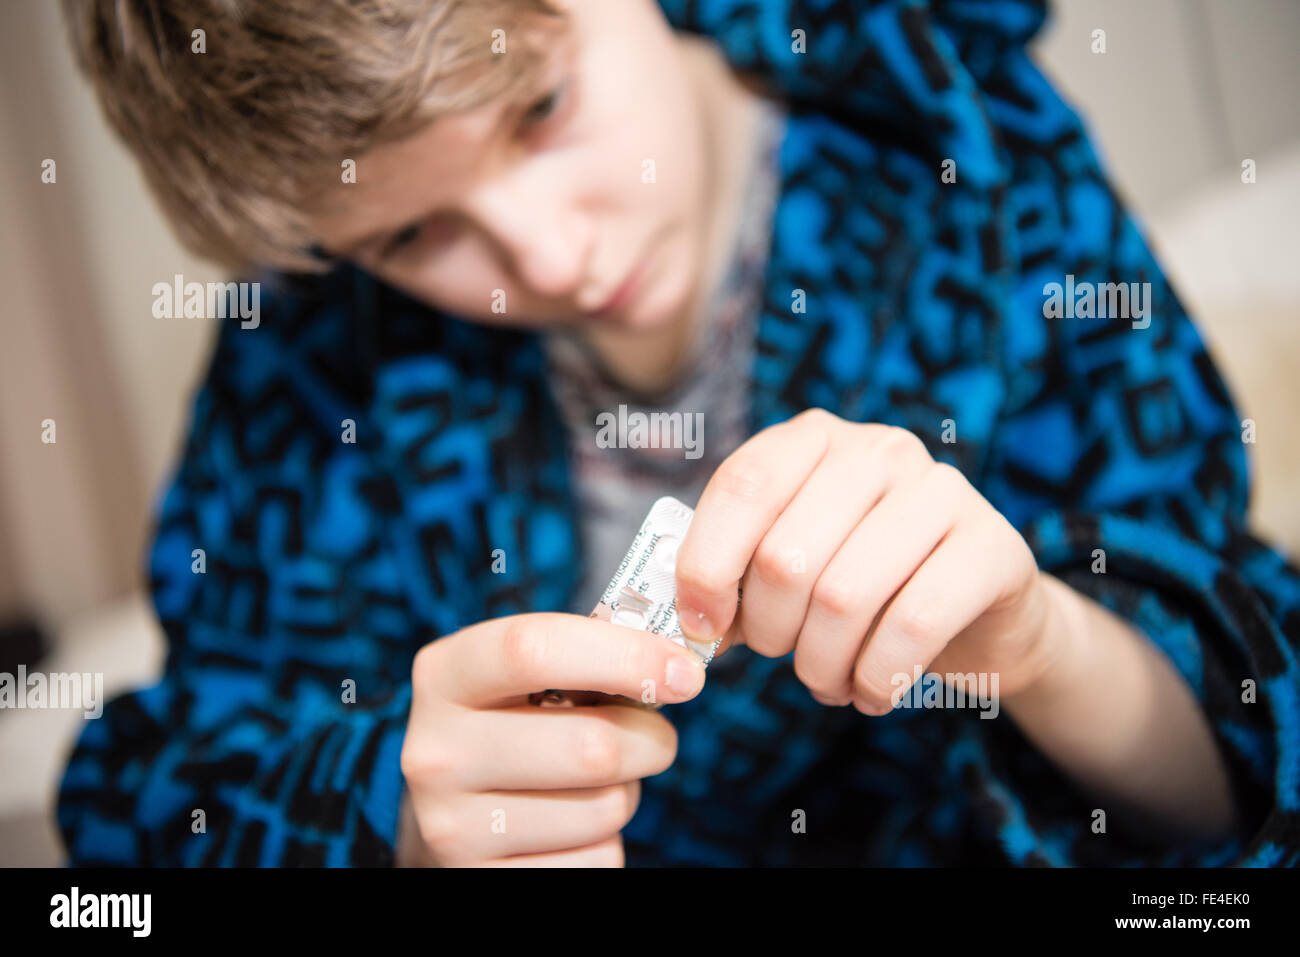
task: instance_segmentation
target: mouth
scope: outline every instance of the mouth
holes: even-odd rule
[[[587,311],[586,315],[593,317],[603,317],[611,315],[624,309],[632,302],[639,291],[647,271],[648,259],[641,259],[632,269],[626,278],[604,303],[596,309]]]

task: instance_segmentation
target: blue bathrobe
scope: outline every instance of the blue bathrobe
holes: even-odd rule
[[[675,765],[644,783],[640,808],[623,833],[628,864],[769,865],[824,863],[899,865],[1295,864],[1300,854],[1300,572],[1247,530],[1249,410],[1237,409],[1193,325],[1100,166],[1082,123],[1028,58],[1024,44],[1044,23],[1042,3],[1010,1],[663,0],[673,26],[714,37],[737,67],[758,73],[791,109],[753,370],[753,431],[819,405],[850,421],[894,423],[918,434],[937,459],[953,463],[1022,532],[1042,567],[1128,620],[1173,662],[1209,718],[1241,811],[1239,830],[1221,843],[1165,846],[1146,841],[1123,809],[1086,796],[1030,745],[1006,714],[988,721],[972,710],[898,710],[880,719],[815,703],[784,659],[744,656],[732,677],[663,712],[680,733]],[[480,327],[430,309],[346,265],[319,279],[265,275],[259,328],[225,321],[195,403],[180,463],[160,505],[147,574],[170,652],[159,684],[115,699],[82,733],[61,785],[57,815],[73,864],[382,865],[393,862],[412,657],[421,645],[488,617],[594,605],[576,590],[585,567],[565,442],[536,333]],[[493,549],[505,549],[505,572],[492,573]]]

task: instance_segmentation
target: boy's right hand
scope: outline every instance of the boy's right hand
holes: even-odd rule
[[[398,865],[622,866],[621,831],[639,805],[640,779],[666,770],[676,757],[675,728],[660,713],[616,703],[567,708],[545,708],[527,703],[529,694],[549,689],[594,691],[643,701],[646,689],[664,704],[689,700],[703,687],[704,669],[692,654],[661,637],[588,617],[558,613],[533,613],[485,621],[429,643],[418,652],[412,666],[412,704],[400,761],[410,805],[403,807],[408,826],[398,828]]]

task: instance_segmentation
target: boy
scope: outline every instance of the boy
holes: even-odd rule
[[[1023,53],[1045,14],[1040,4],[726,2],[541,0],[132,4],[67,0],[75,43],[112,118],[187,240],[212,257],[326,276],[277,278],[257,329],[224,325],[150,558],[155,601],[172,646],[162,683],[116,701],[82,736],[63,783],[58,814],[74,863],[615,865],[622,864],[1295,863],[1300,574],[1243,530],[1247,481],[1239,418],[1186,315],[1102,175],[1080,126]],[[676,559],[679,612],[690,637],[725,640],[708,673],[673,643],[585,617],[649,503],[665,493],[699,505]],[[701,453],[600,440],[598,421],[626,410],[703,416]],[[978,715],[936,707],[930,675],[985,681],[993,700]],[[544,689],[573,689],[568,708],[534,707]],[[673,705],[660,713],[616,703],[618,695]]]

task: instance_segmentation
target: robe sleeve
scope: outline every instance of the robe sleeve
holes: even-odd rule
[[[1111,819],[1106,835],[1094,833],[1092,807],[1006,720],[974,723],[953,751],[979,823],[1012,864],[1295,865],[1300,854],[1300,571],[1247,528],[1250,424],[1234,402],[1194,326],[1097,158],[1086,128],[1029,57],[1026,46],[1048,15],[1042,0],[832,0],[660,0],[672,25],[714,38],[734,67],[754,73],[795,109],[822,111],[874,138],[903,137],[922,156],[956,160],[960,190],[981,192],[1001,217],[985,234],[1001,237],[1002,268],[987,281],[1003,285],[1001,367],[1007,396],[975,484],[1023,533],[1043,569],[1122,616],[1167,656],[1197,698],[1228,768],[1240,819],[1236,834],[1212,846],[1170,848],[1144,843]],[[1053,284],[1059,285],[1060,313],[1049,305]],[[1091,288],[1093,308],[1074,308]]]
[[[194,403],[189,435],[175,477],[161,502],[148,563],[151,595],[169,645],[163,675],[153,687],[116,697],[81,733],[62,779],[56,815],[72,865],[340,866],[392,864],[402,783],[399,757],[410,703],[409,654],[388,665],[377,657],[386,645],[372,627],[387,606],[379,584],[367,595],[364,570],[341,561],[366,514],[346,499],[347,447],[335,442],[330,450],[303,418],[308,396],[295,395],[282,370],[292,365],[272,354],[274,316],[285,303],[263,299],[263,328],[245,331],[233,322],[223,327],[211,369]]]
[[[1069,863],[1294,865],[1300,852],[1300,669],[1300,572],[1247,528],[1251,421],[1238,410],[1193,323],[1098,161],[1083,125],[1024,53],[1010,54],[988,75],[986,100],[1012,167],[1006,205],[1017,259],[1002,348],[1009,399],[996,426],[980,489],[1023,533],[1042,568],[1123,617],[1167,656],[1194,694],[1210,725],[1233,786],[1241,824],[1232,839],[1209,847],[1158,848],[1088,831],[1080,841],[1059,840],[1051,857]],[[1020,752],[1029,747],[1003,722],[1004,733],[991,744],[991,780],[1003,783],[1014,846],[1033,847],[1039,835],[1064,834],[1079,824],[1076,807],[1053,814],[1042,797],[1054,779]],[[1032,141],[1015,130],[1035,129]]]

